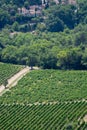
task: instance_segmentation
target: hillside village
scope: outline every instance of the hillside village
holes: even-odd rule
[[[25,7],[19,8],[18,9],[18,13],[21,15],[33,17],[38,16],[36,17],[41,16],[42,16],[42,10],[47,7],[50,6],[50,1],[48,0],[42,0],[42,4],[40,5],[34,5],[30,6],[26,9]],[[76,0],[54,0],[52,1],[56,3],[54,4],[66,4],[64,5],[69,4],[75,5],[76,4]]]

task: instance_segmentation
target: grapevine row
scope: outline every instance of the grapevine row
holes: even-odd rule
[[[81,130],[81,128],[87,128],[87,124],[84,120],[84,117],[87,113],[87,102],[77,102],[69,104],[71,103],[64,104],[66,103],[55,104],[49,105],[51,104],[45,105],[34,105],[30,106],[26,104],[27,105],[21,106],[23,105],[6,105],[6,107],[3,103],[3,105],[0,105],[0,129],[7,129],[5,130],[14,129],[20,129],[18,130],[24,129],[28,129],[33,130],[33,129],[37,130],[39,129],[48,130],[52,129],[53,130],[57,129],[60,130],[65,130],[68,126],[70,123],[72,127],[77,130]]]

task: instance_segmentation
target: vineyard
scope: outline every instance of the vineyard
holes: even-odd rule
[[[29,103],[40,102],[57,101],[74,100],[87,99],[87,72],[85,71],[66,71],[48,70],[34,70],[21,79],[16,87],[9,89],[11,90],[7,92],[1,97],[0,98],[0,103],[11,103],[15,102],[20,103]]]
[[[33,105],[26,104],[28,105],[20,104],[4,104],[0,105],[0,130],[87,130],[87,122],[85,122],[84,118],[87,113],[87,102],[83,101],[85,102],[80,101],[82,102],[71,102],[65,103],[63,102],[55,104],[53,103],[54,104],[47,103],[49,104],[43,104],[37,105],[31,104]]]
[[[0,97],[0,130],[51,130],[87,130],[87,72],[85,71],[68,71],[48,70],[33,70],[21,79],[16,86],[12,88]]]
[[[0,85],[5,83],[7,80],[9,78],[22,69],[22,66],[15,65],[3,63],[0,62]]]

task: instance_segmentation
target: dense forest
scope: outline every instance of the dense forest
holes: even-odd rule
[[[18,8],[20,8],[24,7],[27,9],[31,7],[32,5],[36,5],[40,6],[41,5],[41,1],[39,0],[35,0],[31,1],[27,0],[18,0],[20,1],[14,0],[5,0],[1,0],[0,3],[0,61],[8,63],[20,64],[32,66],[39,66],[46,69],[46,68],[51,69],[49,68],[58,69],[87,69],[87,1],[85,0],[77,0],[77,4],[73,5],[65,4],[64,5],[60,4],[56,5],[55,2],[51,1],[49,5],[49,2],[42,11],[42,15],[40,17],[34,16],[36,17],[32,17],[24,15],[18,13]],[[36,26],[31,27],[30,24],[34,24]]]

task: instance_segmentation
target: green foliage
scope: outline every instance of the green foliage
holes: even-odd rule
[[[52,32],[63,31],[64,28],[69,27],[67,28],[72,29],[80,23],[86,24],[87,22],[87,17],[86,19],[87,13],[87,1],[85,0],[78,0],[76,5],[68,5],[67,2],[67,0],[65,1],[66,3],[65,5],[60,4],[62,3],[61,0],[59,0],[59,5],[55,5],[55,2],[51,1],[48,1],[49,5],[48,3],[47,8],[45,8],[43,12],[46,12],[46,14],[42,13],[42,15],[39,19],[39,17],[37,17],[37,21],[34,22],[37,24],[41,22],[42,22],[47,25],[45,30],[51,31]],[[40,5],[42,4],[41,0],[18,0],[1,0],[0,3],[0,29],[4,28],[8,23],[11,27],[12,29],[12,24],[14,24],[14,22],[18,22],[21,26],[21,24],[24,25],[29,23],[27,22],[33,23],[32,21],[32,17],[26,16],[28,15],[23,15],[18,13],[18,8],[26,7],[24,8],[28,9],[32,5]],[[31,30],[27,29],[26,28],[26,32]],[[44,20],[39,20],[40,18]],[[34,30],[36,28],[35,26]],[[36,22],[39,21],[38,23]]]
[[[13,46],[7,46],[7,48],[3,49],[2,58],[4,62],[6,62],[10,61],[10,63],[17,63],[15,62],[16,60],[16,54],[17,48]]]
[[[61,51],[59,52],[57,58],[58,56],[58,61],[57,65],[61,68],[62,67],[64,69],[73,69],[71,68],[76,69],[80,69],[81,67],[81,59],[82,55],[79,51],[81,50],[79,49],[73,48],[73,49]]]
[[[1,112],[0,121],[0,129],[23,129],[38,130],[42,129],[43,130],[62,130],[62,129],[67,130],[85,130],[87,129],[87,125],[83,120],[84,115],[87,113],[87,103],[85,102],[76,102],[66,103],[68,104],[61,102],[63,103],[49,104],[51,103],[46,104],[34,105],[29,106],[28,104],[6,104],[0,105],[0,114]]]
[[[5,11],[1,9],[0,10],[0,28],[3,28],[5,24],[8,24],[10,20],[10,16],[7,11]]]
[[[15,65],[3,63],[0,63],[0,85],[5,83],[7,80],[8,79],[16,73],[22,69],[22,66]]]
[[[62,21],[58,18],[55,18],[52,16],[53,17],[49,16],[49,18],[46,22],[46,26],[48,31],[52,32],[56,32],[63,31],[64,27],[64,25]]]
[[[0,103],[11,103],[15,102],[22,103],[28,103],[41,102],[58,101],[73,100],[86,99],[87,97],[87,88],[86,86],[87,82],[86,78],[87,76],[87,72],[85,71],[66,71],[48,70],[44,70],[34,71],[34,70],[28,74],[23,78],[21,79],[16,87],[10,89],[12,90],[6,93],[1,97],[0,98]]]
[[[37,30],[41,31],[42,33],[46,28],[45,24],[38,24],[37,26]]]
[[[27,9],[29,9],[29,2],[27,1],[24,2],[24,7]]]
[[[19,26],[18,22],[14,22],[14,25],[13,23],[12,27],[14,31],[19,31]]]
[[[6,0],[8,1],[4,0],[3,1],[1,0],[0,3],[0,29],[4,28],[8,23],[12,29],[12,23],[15,27],[15,22],[19,22],[18,23],[23,25],[24,24],[28,24],[28,20],[30,22],[32,17],[31,17],[24,15],[18,13],[18,8],[26,7],[24,8],[29,9],[29,6],[32,5],[40,5],[41,4],[41,0],[32,0],[34,1],[30,0],[18,0],[20,1],[16,0]],[[19,31],[17,28],[16,31]],[[25,30],[28,31],[29,31],[29,29]]]
[[[27,65],[39,66],[43,68],[48,68],[48,69],[52,68],[57,69],[57,68],[64,69],[86,69],[86,64],[84,63],[86,58],[85,51],[87,47],[87,32],[86,34],[87,29],[87,25],[82,26],[81,24],[74,29],[75,30],[70,31],[70,30],[66,28],[64,31],[64,32],[55,33],[47,32],[42,32],[43,31],[43,27],[42,26],[39,30],[41,29],[41,32],[35,30],[34,34],[28,33],[17,33],[19,32],[11,33],[7,30],[9,29],[3,29],[3,30],[0,34],[0,48],[1,46],[0,55],[1,61],[3,61],[7,62],[20,64]],[[84,58],[85,55],[85,60]],[[15,27],[17,27],[16,25]]]
[[[87,49],[86,49],[83,55],[82,59],[82,63],[87,69]]]
[[[59,5],[55,5],[53,1],[50,2],[42,12],[42,16],[33,18],[26,15],[18,14],[18,8],[24,7],[27,9],[29,9],[31,5],[40,5],[42,0],[1,0],[0,3],[0,61],[5,62],[27,65],[31,66],[31,68],[34,66],[39,66],[45,69],[64,69],[60,71],[56,70],[45,70],[33,71],[28,74],[19,81],[18,85],[11,89],[0,97],[0,130],[7,129],[5,130],[14,129],[28,129],[37,130],[41,129],[46,130],[75,130],[87,130],[87,123],[84,122],[84,116],[87,115],[87,71],[63,71],[66,69],[72,70],[73,69],[78,70],[87,69],[87,0],[77,0],[77,4],[75,6],[71,5],[61,5],[61,0],[59,0]],[[21,70],[22,66],[0,63],[0,84],[7,85],[7,79],[16,73]],[[25,33],[29,31],[31,33]],[[12,31],[17,31],[15,33]]]
[[[67,27],[72,29],[72,27],[73,29],[76,23],[76,17],[75,10],[76,8],[70,5],[65,5],[67,6],[61,5],[57,5],[59,6],[53,6],[49,8],[46,12],[46,15],[47,19],[46,20],[47,30],[50,31],[54,32],[63,31],[65,25],[66,27],[67,25]]]
[[[80,23],[84,23],[87,15],[87,1],[85,0],[78,0],[78,7],[77,14],[77,18],[79,22]]]

